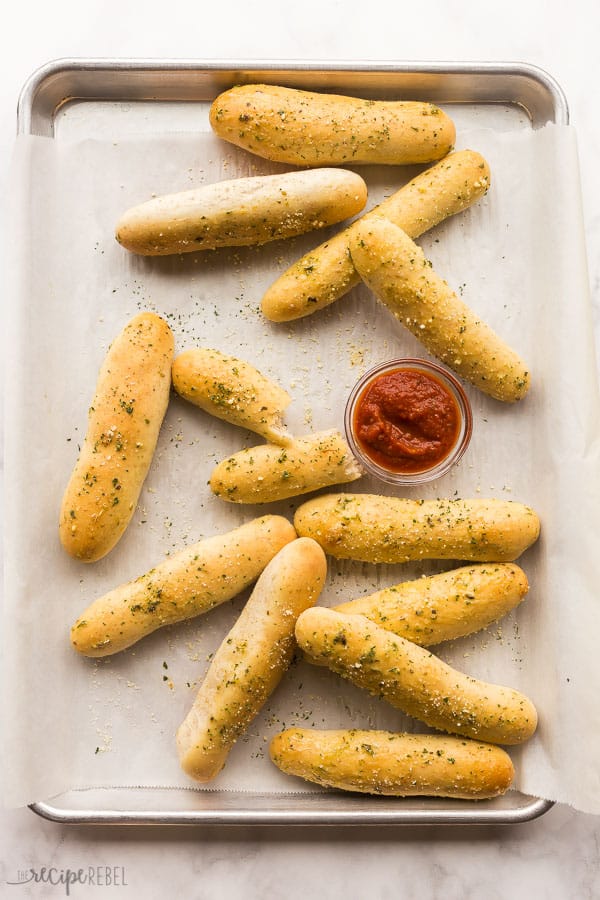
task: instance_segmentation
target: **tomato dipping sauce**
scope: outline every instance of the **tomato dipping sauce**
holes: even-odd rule
[[[461,418],[457,403],[453,396],[437,378],[424,372],[408,369],[395,369],[377,377],[362,391],[354,412],[354,434],[361,448],[379,464],[393,471],[410,473],[422,471],[436,465],[446,457],[456,442]]]
[[[396,360],[373,369],[361,379],[351,395],[346,412],[346,425],[350,446],[369,471],[391,481],[430,480],[427,473],[434,477],[444,473],[461,456],[469,441],[472,424],[470,408],[464,391],[453,375],[441,367],[423,360]]]

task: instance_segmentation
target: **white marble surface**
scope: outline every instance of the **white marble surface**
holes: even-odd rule
[[[460,900],[537,898],[586,900],[600,896],[600,820],[558,806],[538,821],[513,827],[330,829],[253,829],[61,827],[39,819],[27,810],[0,812],[0,897],[64,897],[64,886],[11,885],[20,870],[53,866],[60,870],[94,866],[124,867],[125,886],[71,887],[71,897],[143,897],[149,900],[167,895],[195,898],[352,898],[356,897]],[[478,0],[431,0],[425,5],[349,0],[306,0],[290,7],[281,0],[233,0],[218,5],[185,0],[169,5],[152,0],[128,2],[56,0],[51,4],[12,4],[10,20],[5,15],[0,40],[0,194],[6,190],[17,93],[31,71],[49,59],[65,56],[229,57],[264,58],[528,61],[553,73],[565,91],[578,132],[591,284],[600,338],[600,124],[598,106],[600,12],[595,0],[574,0],[569,5],[557,0],[509,0],[491,5]],[[10,239],[10,227],[0,203],[1,247]]]

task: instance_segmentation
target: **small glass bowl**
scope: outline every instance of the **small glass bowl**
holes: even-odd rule
[[[453,465],[459,461],[468,447],[472,433],[472,413],[470,403],[460,383],[452,373],[441,366],[420,358],[401,358],[391,360],[373,367],[355,385],[346,404],[344,420],[346,437],[353,454],[368,473],[391,484],[402,485],[413,485],[429,482],[447,473]],[[459,412],[460,420],[458,432],[455,442],[443,459],[429,467],[419,471],[407,473],[397,472],[384,467],[369,457],[359,444],[354,431],[355,409],[369,386],[382,375],[399,369],[403,369],[421,372],[432,377],[444,386],[455,401]]]

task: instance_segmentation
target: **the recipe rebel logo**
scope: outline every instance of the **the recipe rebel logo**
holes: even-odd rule
[[[16,879],[6,881],[7,885],[14,886],[31,885],[35,884],[47,886],[63,887],[66,896],[70,896],[72,888],[78,885],[89,887],[121,887],[129,885],[126,879],[125,868],[120,866],[93,866],[74,868],[63,868],[43,866],[38,868],[30,867],[17,870]]]

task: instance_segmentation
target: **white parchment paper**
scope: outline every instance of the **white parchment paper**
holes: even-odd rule
[[[179,351],[197,345],[212,346],[247,359],[290,391],[294,399],[286,419],[295,434],[342,425],[346,394],[365,369],[388,357],[426,354],[362,286],[320,314],[295,323],[277,326],[262,319],[258,306],[264,290],[288,264],[326,237],[314,234],[264,247],[151,260],[131,256],[113,240],[114,223],[125,209],[152,196],[225,178],[283,170],[220,143],[210,134],[151,134],[119,140],[56,141],[35,136],[18,140],[13,174],[17,190],[7,330],[6,563],[4,657],[6,801],[13,806],[44,799],[71,788],[106,786],[191,786],[178,765],[173,734],[191,704],[210,657],[236,618],[247,594],[194,621],[163,630],[117,656],[95,661],[77,657],[69,643],[69,625],[96,596],[143,572],[183,545],[235,526],[266,510],[229,505],[211,495],[206,483],[214,463],[233,451],[259,442],[256,436],[219,422],[173,396],[138,510],[124,538],[107,558],[89,567],[68,558],[58,543],[57,523],[60,501],[85,430],[87,410],[107,345],[133,314],[149,308],[168,318]],[[474,129],[461,132],[459,145],[480,150],[490,162],[494,184],[484,201],[420,239],[436,270],[530,363],[532,391],[519,406],[504,406],[467,387],[474,409],[474,439],[460,465],[438,482],[405,496],[494,496],[527,502],[537,510],[544,525],[541,540],[520,560],[532,583],[527,600],[518,610],[482,634],[439,647],[439,654],[458,668],[484,679],[514,686],[530,695],[541,713],[538,733],[525,747],[511,749],[520,790],[600,813],[600,684],[597,537],[600,521],[600,421],[575,139],[571,128],[548,126],[538,132]],[[286,778],[268,762],[268,740],[286,725],[425,729],[326,671],[298,661],[235,750],[212,788],[270,791],[315,790],[299,780]],[[322,603],[330,605],[442,566],[375,566],[333,561]],[[417,171],[364,167],[372,206]],[[349,490],[394,492],[365,478]],[[302,498],[268,508],[291,516]]]

